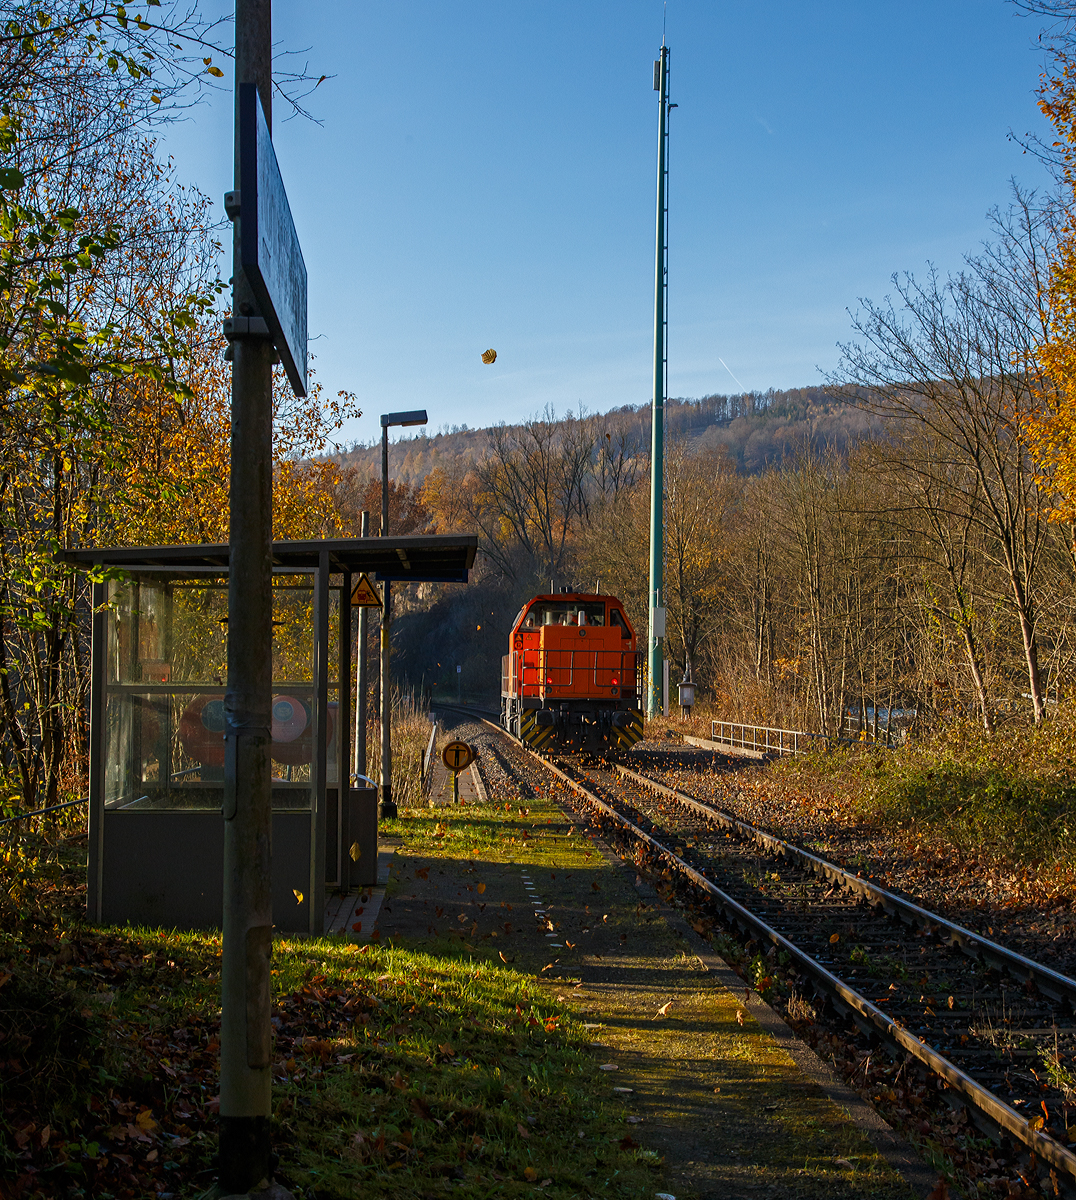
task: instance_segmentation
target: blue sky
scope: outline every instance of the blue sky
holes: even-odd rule
[[[282,48],[304,49],[311,74],[331,76],[309,101],[320,125],[278,114],[273,136],[308,268],[311,346],[324,387],[356,391],[365,416],[343,432],[348,441],[377,438],[379,412],[425,406],[436,428],[518,420],[546,407],[603,409],[650,400],[657,104],[651,74],[662,36],[661,0],[505,0],[501,3],[275,0],[273,35]],[[1010,178],[1044,187],[1046,173],[1006,135],[1046,129],[1033,96],[1042,61],[1037,22],[1000,0],[725,3],[669,0],[667,24],[673,102],[670,166],[670,395],[740,391],[721,358],[747,390],[811,385],[835,364],[858,298],[885,296],[894,271],[955,268],[988,235],[987,210],[1006,201]],[[199,106],[161,139],[181,175],[219,202],[231,183],[231,94],[226,91]],[[490,368],[479,361],[487,346],[500,355]]]

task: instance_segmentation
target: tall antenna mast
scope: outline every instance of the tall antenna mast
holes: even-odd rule
[[[652,422],[650,559],[647,716],[652,718],[664,707],[664,648],[666,611],[664,601],[663,568],[663,479],[664,457],[664,407],[666,398],[668,250],[667,233],[668,95],[669,49],[664,45],[664,29],[659,61],[654,62],[654,89],[659,92],[654,338],[654,374]]]

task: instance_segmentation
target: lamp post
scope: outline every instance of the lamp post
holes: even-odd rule
[[[384,818],[396,817],[397,808],[392,800],[391,769],[391,699],[390,666],[391,592],[390,580],[386,579],[383,584],[380,657],[381,742],[380,791],[379,817]],[[380,537],[388,536],[388,429],[393,426],[412,426],[425,425],[428,420],[426,410],[412,410],[404,412],[382,414],[380,418],[382,433],[382,505]]]

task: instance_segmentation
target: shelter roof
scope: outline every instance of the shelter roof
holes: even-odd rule
[[[330,572],[366,572],[381,580],[405,582],[467,582],[469,569],[473,566],[478,543],[477,534],[456,534],[425,536],[397,536],[273,542],[272,554],[275,571],[317,569],[322,552],[327,552]],[[229,545],[181,545],[146,547],[96,547],[58,552],[57,559],[80,567],[111,566],[125,571],[176,574],[227,575],[229,560]]]

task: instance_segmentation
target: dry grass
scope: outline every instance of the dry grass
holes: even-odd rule
[[[413,692],[402,693],[394,690],[392,710],[392,740],[393,798],[400,809],[425,807],[421,776],[422,760],[430,735],[430,710],[417,700]],[[367,735],[367,775],[376,781],[380,775],[380,724],[375,717],[369,721]]]

